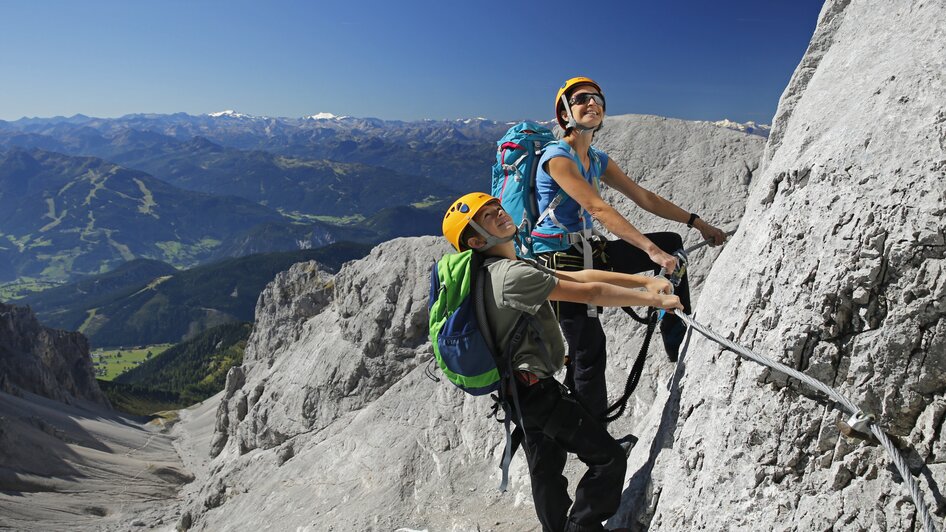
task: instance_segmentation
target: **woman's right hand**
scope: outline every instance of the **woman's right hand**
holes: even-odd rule
[[[675,271],[677,263],[676,257],[665,252],[655,246],[655,250],[647,255],[655,263],[665,269],[666,272],[671,272]]]

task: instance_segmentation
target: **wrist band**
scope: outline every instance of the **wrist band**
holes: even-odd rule
[[[688,221],[687,224],[688,227],[692,228],[695,221],[699,218],[698,214],[694,213],[691,213]]]

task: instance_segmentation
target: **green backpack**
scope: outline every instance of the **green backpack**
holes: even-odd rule
[[[473,395],[482,395],[498,390],[501,379],[492,347],[493,338],[485,322],[485,311],[482,307],[482,297],[476,290],[482,288],[484,261],[480,254],[469,250],[444,256],[432,267],[430,283],[429,318],[429,335],[438,365],[448,380],[461,389]]]

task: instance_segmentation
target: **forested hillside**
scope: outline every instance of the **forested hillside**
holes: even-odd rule
[[[225,260],[187,270],[143,280],[131,276],[109,273],[25,298],[22,303],[31,305],[44,323],[51,327],[82,332],[94,347],[175,343],[188,339],[202,331],[224,323],[253,321],[256,302],[259,294],[277,273],[297,262],[314,260],[330,271],[336,271],[344,262],[363,257],[371,247],[365,244],[339,243],[317,249],[260,254]],[[136,270],[147,263],[135,263],[117,271]],[[138,282],[117,282],[116,279],[134,279]],[[90,287],[100,287],[94,294]]]
[[[178,404],[184,406],[201,401],[220,391],[224,385],[227,372],[232,366],[242,364],[244,348],[252,327],[250,323],[229,323],[207,330],[190,340],[174,346],[117,377],[114,382],[134,386],[133,390],[169,394],[175,397]]]

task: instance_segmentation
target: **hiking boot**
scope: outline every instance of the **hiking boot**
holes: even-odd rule
[[[666,316],[661,323],[661,337],[668,357],[671,362],[676,362],[678,359],[680,346],[682,345],[686,334],[686,326],[679,318]]]
[[[625,452],[625,456],[629,458],[631,451],[638,441],[638,438],[632,434],[627,434],[621,438],[616,440]]]

